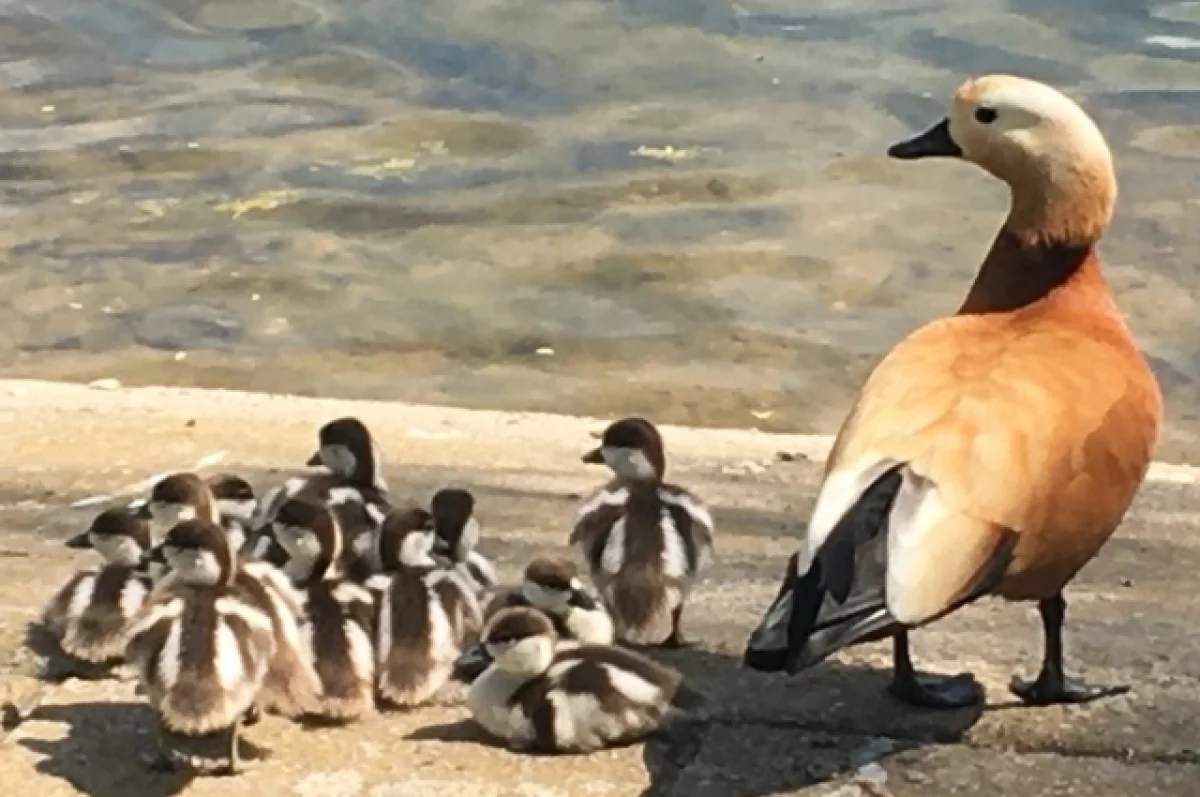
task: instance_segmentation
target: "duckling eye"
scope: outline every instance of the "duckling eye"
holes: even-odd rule
[[[975,110],[974,116],[977,121],[983,124],[990,124],[994,122],[998,115],[997,111],[993,108],[982,106]]]

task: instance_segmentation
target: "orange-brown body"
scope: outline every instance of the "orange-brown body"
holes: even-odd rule
[[[961,313],[929,324],[902,341],[872,372],[837,440],[826,471],[862,458],[888,457],[907,462],[917,472],[935,482],[940,495],[958,511],[991,527],[992,533],[946,535],[944,555],[982,566],[1005,528],[1018,534],[1014,557],[995,593],[1016,601],[1053,597],[1098,551],[1116,529],[1144,477],[1161,423],[1162,401],[1158,386],[1110,295],[1092,250],[1059,252],[1024,244],[1003,231],[982,269],[976,287],[987,286],[989,273],[1022,274],[1035,281],[1050,268],[1020,261],[1035,254],[1080,259],[1063,283],[1047,287],[1044,297],[1015,310],[1001,311],[1007,291],[974,292]],[[933,569],[946,562],[932,549],[927,557]]]

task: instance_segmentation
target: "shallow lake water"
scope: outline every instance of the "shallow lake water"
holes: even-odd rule
[[[1197,290],[1200,274],[1200,2],[1042,0],[747,0],[438,0],[27,0],[0,3],[0,292],[0,375],[226,387],[590,414],[645,413],[661,421],[834,432],[868,366],[901,335],[932,316],[954,310],[1002,218],[1004,188],[967,164],[888,161],[885,146],[937,120],[950,93],[967,75],[1004,70],[1052,82],[1082,101],[1103,127],[1117,155],[1122,190],[1117,218],[1102,247],[1108,276],[1168,394],[1170,423],[1160,454],[1186,460],[1200,428]]]

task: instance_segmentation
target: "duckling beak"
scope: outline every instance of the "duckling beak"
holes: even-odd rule
[[[149,501],[143,501],[137,505],[131,504],[129,508],[134,517],[143,520],[151,520],[153,516],[150,509],[150,505]]]
[[[892,145],[886,152],[890,157],[903,160],[912,160],[929,157],[962,157],[963,151],[950,135],[949,120],[945,118],[931,128],[915,137]]]
[[[582,458],[582,462],[588,464],[604,464],[605,461],[603,455],[602,447],[598,447],[585,454]]]
[[[167,561],[162,549],[161,546],[155,546],[145,553],[144,557],[144,561],[149,564],[166,565]]]
[[[466,684],[472,683],[491,665],[492,660],[484,645],[476,644],[463,652],[455,662],[453,672],[454,679]]]
[[[306,465],[308,467],[314,467],[324,465],[321,456],[320,451],[317,451],[307,460]]]
[[[582,590],[573,590],[568,601],[569,606],[587,611],[594,611],[597,607],[595,600],[589,594]]]
[[[68,539],[65,543],[66,547],[74,549],[90,549],[93,547],[88,532],[84,531]]]

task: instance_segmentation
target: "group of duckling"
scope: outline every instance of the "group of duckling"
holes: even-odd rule
[[[174,769],[184,761],[217,760],[225,773],[239,770],[238,736],[265,711],[310,724],[349,724],[382,708],[409,709],[462,696],[475,722],[513,749],[580,753],[645,736],[672,713],[698,704],[677,673],[627,646],[680,646],[680,619],[688,591],[712,554],[713,521],[700,499],[666,482],[662,438],[652,422],[632,417],[611,424],[583,462],[608,464],[615,478],[581,505],[570,538],[599,595],[592,593],[568,557],[540,556],[529,562],[518,585],[501,585],[491,562],[477,548],[481,534],[472,493],[452,486],[437,491],[426,506],[392,500],[382,474],[382,457],[367,427],[356,418],[339,418],[319,429],[319,448],[307,464],[321,469],[288,479],[260,496],[238,475],[172,474],[158,481],[146,497],[104,510],[67,546],[95,549],[105,564],[72,575],[47,604],[39,626],[56,642],[57,676],[98,677],[123,664],[131,667],[158,717],[159,768]],[[201,738],[219,746],[217,755],[189,756],[182,751]]]

